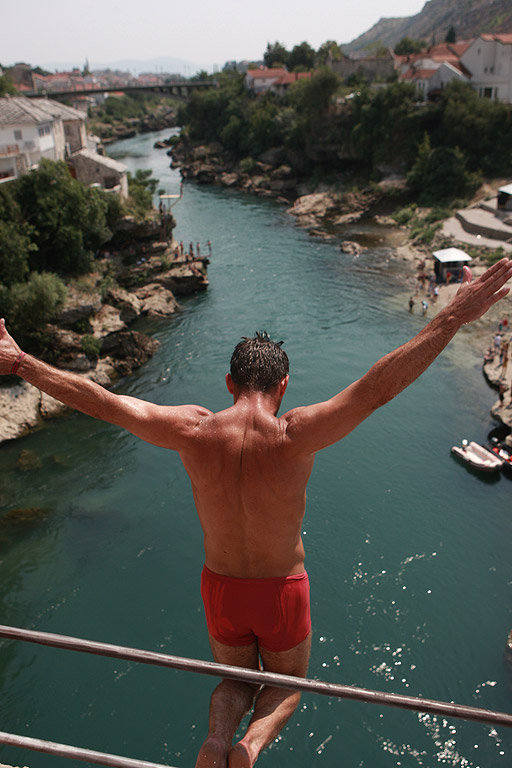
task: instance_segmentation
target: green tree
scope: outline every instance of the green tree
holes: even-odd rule
[[[0,97],[3,97],[7,95],[13,95],[17,92],[11,80],[7,74],[2,74],[4,75],[0,75]]]
[[[444,146],[432,148],[429,136],[426,132],[418,151],[417,158],[407,178],[408,185],[416,194],[419,202],[428,205],[439,201],[465,197],[474,193],[480,182],[478,175],[467,171],[465,158],[460,149]]]
[[[153,209],[153,197],[157,189],[159,180],[151,177],[152,170],[136,169],[135,176],[128,172],[128,187],[130,200],[128,206],[138,218],[144,218],[147,212]]]
[[[317,72],[310,78],[304,78],[299,80],[290,87],[289,98],[290,103],[294,106],[297,112],[306,117],[315,116],[323,113],[327,111],[330,105],[333,96],[340,85],[339,77],[330,69],[326,68]]]
[[[283,44],[276,41],[274,44],[267,43],[267,48],[263,58],[265,66],[270,68],[278,65],[287,67],[290,54]]]
[[[343,57],[343,53],[341,47],[335,41],[329,40],[322,44],[318,49],[316,55],[316,63],[320,66],[326,66],[329,61],[340,61]]]
[[[445,42],[450,43],[455,43],[456,41],[456,33],[455,26],[451,25],[446,34],[445,38]]]
[[[314,68],[316,55],[314,49],[305,41],[300,44],[293,47],[287,62],[288,69],[293,72],[300,71],[308,71]]]
[[[381,162],[394,162],[399,161],[410,167],[417,153],[417,148],[424,130],[424,111],[418,105],[415,85],[407,83],[395,83],[375,91],[364,87],[352,103],[352,127],[350,140],[359,157],[372,169]]]
[[[37,251],[37,246],[32,242],[25,226],[15,221],[0,221],[0,281],[4,286],[9,287],[16,283],[22,282],[27,278],[29,270],[29,256],[31,252]]]
[[[40,352],[44,349],[45,325],[55,316],[65,303],[67,292],[65,284],[57,275],[45,272],[41,273],[32,272],[27,282],[14,284],[11,288],[9,294],[6,313],[9,325],[21,346],[28,351]]]
[[[106,224],[107,203],[104,194],[100,190],[87,188],[72,178],[64,162],[54,162],[42,159],[38,170],[22,176],[16,183],[16,198],[24,219],[33,229],[33,239],[39,249],[30,259],[31,268],[40,271],[53,271],[65,275],[79,275],[90,270],[93,252],[112,236]]]
[[[179,110],[177,118],[179,124],[186,127],[186,131],[191,139],[207,142],[219,141],[223,130],[228,124],[234,114],[243,124],[245,120],[244,114],[250,99],[250,95],[244,87],[242,74],[232,70],[218,74],[218,88],[192,93],[184,106]],[[231,127],[230,136],[235,135]]]
[[[405,55],[414,53],[418,53],[426,48],[426,40],[419,40],[407,37],[403,37],[395,46],[394,51],[396,55]]]
[[[278,116],[280,109],[273,94],[267,93],[251,103],[246,124],[245,133],[240,145],[247,155],[257,157],[266,150],[284,143]]]
[[[29,269],[29,254],[38,248],[32,240],[33,230],[23,219],[18,205],[13,195],[13,185],[1,185],[0,190],[0,284],[9,287],[14,283],[24,281],[27,277]]]
[[[510,173],[512,169],[512,145],[510,141],[512,130],[512,112],[509,105],[482,98],[467,84],[453,81],[444,89],[441,101],[431,110],[433,115],[431,137],[433,146],[458,146],[465,155],[469,169],[482,171],[488,174],[497,174]]]

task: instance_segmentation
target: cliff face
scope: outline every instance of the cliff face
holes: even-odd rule
[[[512,6],[510,0],[428,0],[420,13],[410,17],[398,18],[383,18],[369,30],[342,48],[346,53],[359,51],[377,42],[392,47],[404,37],[426,40],[428,44],[442,42],[451,26],[455,28],[457,39],[468,39],[485,32],[512,32]]]

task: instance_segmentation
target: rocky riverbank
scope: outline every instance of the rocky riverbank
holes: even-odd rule
[[[357,255],[369,247],[383,246],[390,249],[391,257],[403,263],[403,299],[405,312],[409,296],[417,291],[417,265],[423,261],[426,274],[434,271],[433,251],[453,245],[465,248],[454,236],[443,231],[443,216],[434,219],[432,210],[417,208],[411,222],[400,225],[389,214],[409,201],[404,177],[388,169],[389,175],[380,182],[360,189],[352,187],[346,189],[313,182],[304,178],[301,159],[281,148],[269,150],[256,161],[238,161],[218,144],[195,144],[185,138],[172,146],[168,153],[172,159],[171,166],[180,169],[183,177],[201,184],[214,184],[265,197],[271,197],[288,206],[288,213],[294,217],[297,225],[308,230],[310,235],[337,242],[342,251]],[[474,347],[483,356],[501,315],[512,315],[512,297],[508,296],[476,325],[472,333]],[[458,288],[458,284],[439,285],[439,295],[435,302],[429,300],[426,322],[444,306]],[[472,270],[476,277],[488,267],[487,259],[493,248],[471,246]],[[505,408],[498,399],[491,411],[491,417],[512,428],[512,409]],[[486,184],[476,196],[484,197],[496,191]],[[490,385],[498,389],[496,376],[485,374]],[[415,303],[419,306],[423,297],[419,295]]]
[[[104,122],[95,118],[93,113],[88,122],[90,131],[101,139],[102,144],[107,145],[119,140],[132,138],[139,134],[161,131],[167,128],[172,128],[176,126],[177,110],[173,107],[162,105],[162,106],[147,114],[139,118],[131,118],[108,122]]]
[[[188,259],[181,254],[178,245],[172,238],[163,241],[161,232],[166,229],[161,217],[156,215],[142,223],[128,217],[123,220],[112,242],[96,261],[95,271],[69,284],[66,305],[45,329],[48,360],[57,367],[78,373],[108,388],[119,376],[127,376],[150,359],[160,344],[155,339],[129,327],[140,317],[166,319],[179,310],[178,297],[207,289],[207,258]],[[47,419],[61,415],[69,409],[24,381],[17,379],[0,388],[0,441],[18,438],[39,427]]]

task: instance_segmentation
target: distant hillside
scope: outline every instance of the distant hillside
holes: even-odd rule
[[[377,43],[392,47],[405,36],[417,39],[424,39],[429,43],[442,42],[451,26],[455,28],[457,39],[467,39],[484,32],[512,32],[512,0],[428,0],[420,13],[410,17],[398,18],[383,18],[369,30],[348,44],[342,46],[345,53],[359,51]]]

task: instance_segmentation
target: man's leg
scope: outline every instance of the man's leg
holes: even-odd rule
[[[229,754],[228,764],[229,768],[252,768],[260,753],[280,732],[295,710],[300,700],[300,693],[286,689],[264,686],[257,697],[253,714],[246,733],[239,743],[232,748]],[[307,673],[311,644],[311,632],[305,640],[290,650],[281,652],[271,652],[261,648],[260,653],[265,671],[295,676],[305,677]]]
[[[196,764],[196,768],[227,768],[228,754],[231,748],[232,740],[238,726],[243,717],[250,709],[253,703],[258,687],[247,683],[229,680],[223,680],[214,691],[211,698],[208,735],[200,750]],[[259,669],[258,650],[256,643],[249,646],[233,647],[222,644],[209,635],[214,660],[218,663],[255,669]]]

